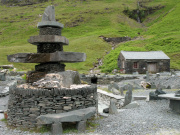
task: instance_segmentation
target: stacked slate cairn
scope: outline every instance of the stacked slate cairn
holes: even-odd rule
[[[37,127],[37,122],[36,118],[41,115],[49,114],[62,113],[85,108],[92,107],[97,107],[97,89],[96,85],[82,85],[80,79],[79,75],[77,71],[65,71],[65,62],[69,62],[72,63],[77,62],[81,62],[85,61],[86,57],[86,53],[68,52],[63,52],[63,45],[68,45],[69,41],[65,37],[61,36],[61,31],[64,25],[55,21],[55,11],[53,6],[48,6],[45,10],[41,22],[39,22],[37,26],[40,30],[38,36],[33,36],[27,41],[32,44],[37,45],[37,53],[20,53],[7,56],[10,62],[30,63],[41,63],[35,66],[35,71],[30,71],[27,75],[27,83],[10,87],[10,96],[8,106],[8,124],[16,127],[33,128]]]

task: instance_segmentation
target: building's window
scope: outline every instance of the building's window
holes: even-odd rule
[[[134,62],[133,64],[133,68],[136,69],[138,68],[138,62]]]

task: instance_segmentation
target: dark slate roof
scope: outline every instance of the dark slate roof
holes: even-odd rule
[[[125,59],[159,59],[157,60],[162,59],[171,59],[162,51],[154,51],[142,52],[128,51],[121,51],[122,56],[123,55]]]

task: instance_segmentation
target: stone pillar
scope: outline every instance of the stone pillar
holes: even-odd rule
[[[86,121],[81,121],[77,123],[77,128],[78,132],[84,132],[86,129]]]
[[[51,125],[51,134],[54,135],[62,135],[63,134],[62,123],[55,123]]]

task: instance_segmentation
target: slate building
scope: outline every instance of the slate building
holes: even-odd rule
[[[126,51],[121,51],[118,58],[118,66],[120,70],[121,74],[122,73],[130,74],[134,72],[137,72],[141,74],[147,73],[145,72],[148,71],[151,73],[154,73],[166,71],[170,72],[170,59],[164,52],[160,51],[154,51],[144,52]]]

